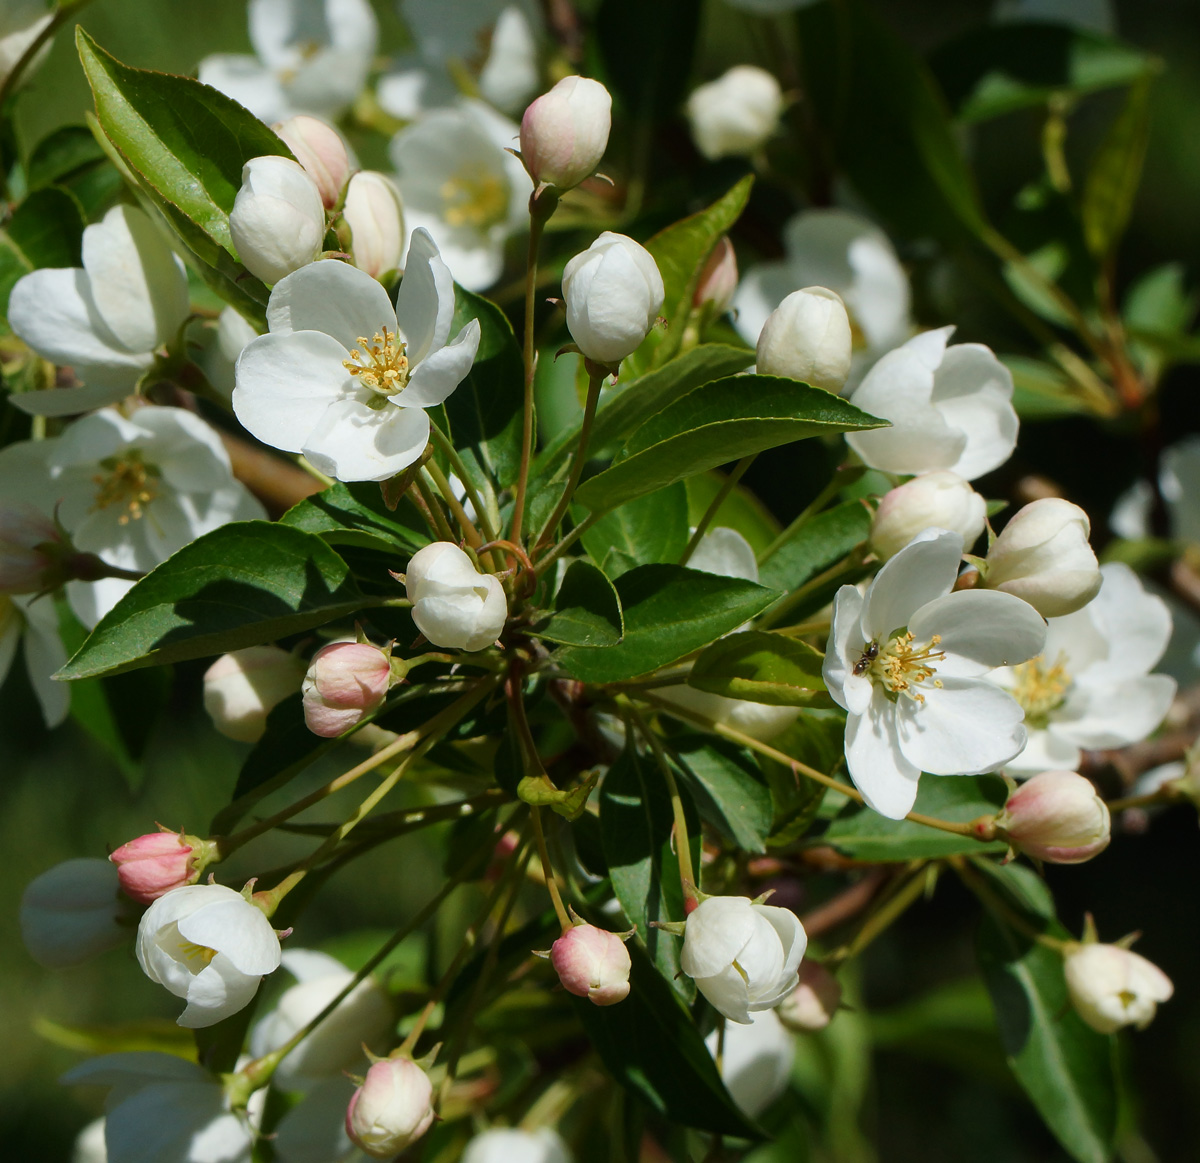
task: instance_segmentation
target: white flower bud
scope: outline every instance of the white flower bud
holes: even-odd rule
[[[414,1061],[403,1058],[375,1062],[351,1099],[346,1113],[346,1129],[349,1136],[358,1147],[374,1158],[390,1159],[423,1135],[433,1122],[432,1085],[427,1075]]]
[[[335,737],[354,726],[380,706],[387,695],[392,673],[390,656],[374,645],[355,642],[336,642],[323,647],[314,655],[302,684],[305,721],[311,732],[323,737]]]
[[[275,133],[282,139],[305,170],[315,181],[326,209],[332,209],[337,203],[350,172],[350,162],[347,149],[338,131],[326,122],[308,115],[299,114],[273,126]]]
[[[495,1127],[478,1134],[469,1141],[462,1155],[460,1163],[572,1163],[572,1155],[562,1137],[553,1128],[542,1126],[533,1131],[526,1131],[519,1128]]]
[[[117,868],[105,859],[77,858],[56,865],[30,882],[22,896],[19,913],[22,939],[33,959],[42,967],[55,969],[72,967],[124,942],[132,933],[130,907],[121,896]]]
[[[984,584],[989,588],[1000,589],[1022,598],[1047,619],[1073,613],[1089,603],[1099,592],[1102,581],[1096,556],[1088,541],[1090,525],[1087,515],[1081,508],[1063,499],[1052,497],[1037,500],[1023,507],[1007,524],[988,553]]]
[[[788,295],[766,320],[758,340],[756,358],[757,370],[760,374],[789,377],[835,393],[843,387],[850,372],[852,349],[852,335],[849,319],[842,300],[836,293],[823,287],[809,287]]]
[[[304,671],[303,662],[292,654],[278,647],[268,645],[245,648],[222,656],[207,669],[203,682],[203,705],[218,732],[240,742],[255,743],[263,736],[269,712],[285,698],[299,690]]]
[[[934,471],[925,473],[890,491],[883,497],[873,519],[869,541],[872,550],[882,561],[891,558],[925,528],[936,527],[959,533],[968,550],[982,533],[986,522],[986,501],[963,478],[950,471]]]
[[[352,235],[351,252],[355,266],[376,278],[399,268],[403,257],[404,225],[402,200],[397,185],[383,174],[372,171],[362,171],[352,176],[347,190],[343,213]]]
[[[696,88],[687,100],[686,109],[694,141],[700,153],[709,160],[730,156],[747,156],[756,153],[776,131],[784,105],[782,89],[773,74],[756,66],[737,64],[716,80]]]
[[[607,147],[611,123],[611,97],[606,88],[597,81],[577,76],[569,76],[561,80],[547,93],[534,100],[525,110],[520,127],[520,148],[522,159],[535,184],[552,186],[560,190],[570,190],[596,171]]]
[[[1008,799],[1003,810],[996,819],[996,828],[1014,847],[1034,858],[1054,863],[1073,864],[1087,861],[1107,847],[1110,840],[1111,824],[1109,810],[1090,780],[1072,771],[1047,771],[1036,775],[1021,785]]]
[[[684,973],[693,978],[702,995],[729,1020],[746,1024],[751,1022],[750,1012],[776,1007],[798,984],[798,968],[808,940],[798,918],[791,910],[756,903],[745,897],[715,896],[703,900],[687,918],[680,964]]]
[[[654,325],[665,298],[663,279],[653,258],[641,245],[626,236],[606,231],[585,251],[573,257],[565,266],[562,282],[568,326],[573,339],[585,356],[599,363],[614,365],[637,349]]]
[[[630,956],[620,935],[589,924],[579,924],[570,929],[554,942],[550,952],[550,959],[564,988],[576,996],[586,997],[598,1006],[612,1005],[624,999],[629,993]]]
[[[272,286],[289,274],[315,260],[321,250],[326,228],[323,200],[317,184],[297,162],[280,156],[264,156],[249,160],[243,167],[242,184],[229,217],[230,233],[242,263],[252,275]]]
[[[841,1003],[842,989],[834,976],[821,964],[811,961],[803,961],[799,971],[799,985],[785,998],[776,1011],[786,1027],[797,1032],[811,1032],[821,1030],[829,1024]]]
[[[469,555],[452,542],[435,542],[419,550],[410,560],[406,573],[406,593],[413,604],[412,617],[419,630],[433,645],[470,651],[482,650],[492,644],[503,629],[507,616],[507,600],[502,586],[494,575],[478,573]]]
[[[700,307],[707,303],[712,305],[713,316],[719,316],[728,311],[738,284],[739,275],[735,251],[728,235],[723,235],[709,256],[699,276],[693,298],[693,306]]]
[[[1154,1018],[1158,1003],[1169,1000],[1173,993],[1173,984],[1163,971],[1141,955],[1117,945],[1090,943],[1073,945],[1065,955],[1064,970],[1071,1001],[1080,1017],[1099,1033],[1108,1034],[1130,1024],[1143,1030]]]

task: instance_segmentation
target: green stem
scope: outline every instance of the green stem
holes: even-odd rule
[[[725,479],[697,525],[679,560],[679,565],[686,566],[720,508],[740,479],[753,463],[758,454],[752,454],[741,459]]]
[[[1052,937],[1041,931],[1017,910],[1012,907],[987,883],[982,875],[965,859],[955,857],[948,861],[965,885],[987,909],[1014,929],[1035,942],[1060,953],[1064,952],[1071,943]]]
[[[824,963],[832,971],[837,965],[858,955],[902,915],[925,892],[928,881],[929,866],[923,861],[918,861],[900,888],[878,906],[866,919],[849,944],[831,953]]]
[[[573,928],[573,923],[564,906],[553,868],[549,856],[544,834],[539,806],[531,806],[530,811],[533,832],[540,861],[542,865],[545,882],[557,917],[564,933]]]
[[[455,535],[433,493],[428,482],[420,474],[415,478],[414,483],[425,505],[429,516],[433,523],[435,534],[441,540],[457,544],[459,539]]]
[[[582,535],[593,527],[605,514],[598,512],[592,512],[569,532],[544,555],[538,560],[538,569],[544,574],[547,566],[559,557],[577,541]]]
[[[445,501],[458,525],[467,544],[475,548],[483,544],[483,539],[475,525],[468,515],[447,478],[432,457],[427,463],[424,469],[439,493]]]
[[[491,519],[491,513],[472,481],[470,473],[460,454],[449,438],[436,423],[431,420],[431,435],[449,461],[457,477],[461,480],[467,497],[476,511],[478,523],[484,538],[489,541],[495,541],[499,535]]]

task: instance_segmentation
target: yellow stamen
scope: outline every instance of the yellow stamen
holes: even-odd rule
[[[217,950],[191,942],[183,942],[180,947],[180,951],[187,962],[200,961],[203,967],[207,967],[217,955]]]
[[[442,184],[439,192],[442,199],[442,217],[447,224],[453,227],[466,225],[482,230],[502,222],[507,214],[508,198],[502,179],[482,166],[466,166]]]
[[[96,474],[92,479],[97,488],[91,511],[97,511],[117,505],[125,510],[117,519],[121,526],[143,518],[146,508],[158,494],[161,472],[157,466],[144,463],[140,450],[132,449],[123,455],[106,458],[99,463],[108,472]]]
[[[1072,684],[1072,679],[1066,669],[1064,658],[1061,654],[1053,666],[1046,663],[1044,656],[1039,656],[1012,668],[1016,681],[1010,692],[1025,711],[1027,722],[1036,727],[1045,725],[1048,715],[1062,704]]]
[[[934,687],[941,688],[942,682],[933,677],[937,670],[930,664],[944,659],[946,654],[935,649],[940,642],[940,635],[934,635],[926,645],[915,647],[913,633],[907,631],[884,644],[867,672],[873,680],[882,684],[889,693],[908,697],[919,703],[925,702],[925,696],[917,687],[931,679]]]
[[[383,327],[382,334],[376,333],[369,342],[365,337],[357,337],[359,346],[350,351],[350,359],[343,361],[343,366],[364,386],[384,396],[393,396],[403,391],[409,380],[408,362],[406,354],[406,343],[399,340],[398,335]]]

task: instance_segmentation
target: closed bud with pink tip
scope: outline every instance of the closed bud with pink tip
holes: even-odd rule
[[[423,1135],[435,1119],[432,1103],[432,1085],[424,1070],[409,1058],[397,1058],[374,1062],[362,1083],[351,1099],[346,1113],[346,1131],[352,1141],[372,1158],[390,1159]]]
[[[392,678],[392,663],[389,655],[379,648],[367,643],[337,642],[325,646],[314,655],[302,685],[302,698],[306,724],[313,733],[323,737],[335,737],[356,725],[380,706],[387,694]]]
[[[589,78],[568,76],[530,104],[523,115],[520,130],[521,157],[530,175],[537,184],[568,190],[578,185],[595,171],[606,151],[611,125],[611,96],[603,85]]]
[[[1074,864],[1087,861],[1105,849],[1110,841],[1111,825],[1109,809],[1090,780],[1072,771],[1047,771],[1036,775],[1022,784],[1009,798],[995,822],[997,832],[1019,850],[1037,859],[1060,864]]]
[[[550,960],[564,988],[575,996],[586,997],[596,1005],[605,1006],[617,1003],[628,995],[631,960],[621,935],[587,924],[579,924],[568,930],[551,947]]]
[[[287,145],[296,159],[316,183],[326,209],[332,209],[338,202],[350,172],[350,162],[347,149],[340,135],[334,127],[316,117],[300,114],[292,117],[273,126],[275,132]]]
[[[161,831],[137,837],[110,853],[109,860],[117,866],[119,883],[125,894],[142,904],[149,904],[171,890],[195,883],[199,878],[208,845],[199,838],[169,831]]]

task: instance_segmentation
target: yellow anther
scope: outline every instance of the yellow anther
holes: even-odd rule
[[[180,951],[188,963],[199,961],[203,967],[207,967],[217,955],[217,950],[191,942],[184,942],[180,947]]]
[[[408,382],[408,362],[406,354],[406,344],[385,327],[369,340],[365,337],[357,337],[356,341],[359,346],[351,350],[349,359],[343,361],[343,366],[364,386],[385,396],[392,396],[402,391]]]
[[[943,660],[946,654],[936,649],[940,642],[940,635],[934,635],[924,646],[915,646],[913,632],[905,632],[882,646],[867,672],[872,679],[882,684],[890,694],[907,696],[919,704],[925,702],[925,695],[917,687],[931,680],[932,687],[939,688],[943,685],[935,676],[936,668],[930,664]]]
[[[1072,684],[1072,680],[1061,654],[1053,665],[1048,664],[1042,655],[1012,668],[1016,683],[1011,689],[1011,694],[1026,712],[1026,719],[1033,726],[1044,726],[1046,717],[1063,703]]]
[[[465,168],[443,183],[439,191],[442,199],[442,217],[449,226],[469,226],[482,230],[502,222],[507,215],[508,195],[502,179],[479,165]]]
[[[125,525],[144,517],[146,507],[157,497],[161,473],[158,468],[143,461],[140,451],[133,449],[123,455],[106,458],[99,463],[107,471],[92,477],[97,489],[91,511],[97,511],[117,505],[125,510],[118,516],[118,524]]]

